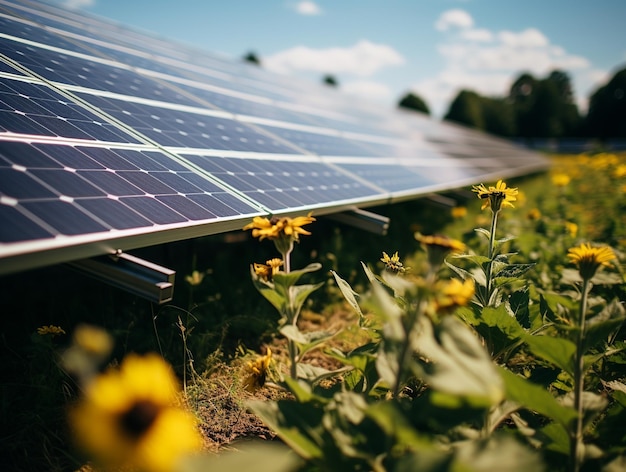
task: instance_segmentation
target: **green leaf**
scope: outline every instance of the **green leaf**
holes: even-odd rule
[[[573,423],[577,416],[576,412],[573,408],[569,408],[562,405],[542,386],[535,384],[524,378],[502,367],[499,367],[500,373],[505,385],[507,399],[515,402],[527,409],[538,413],[558,422],[562,428],[569,428]]]
[[[394,447],[403,448],[410,448],[412,449],[421,444],[428,444],[427,438],[421,436],[415,428],[410,423],[407,419],[406,413],[402,411],[398,408],[396,403],[390,402],[378,402],[369,406],[365,411],[366,416],[373,419],[389,438],[395,438]]]
[[[471,262],[480,267],[483,267],[484,264],[491,262],[489,258],[485,256],[473,254],[455,254],[448,257],[455,259],[467,260]]]
[[[537,430],[535,435],[535,439],[541,442],[544,449],[566,455],[568,455],[570,450],[569,436],[567,431],[559,423],[551,423]]]
[[[291,287],[291,309],[293,310],[293,314],[297,316],[301,311],[302,307],[309,295],[324,285],[325,284],[321,282],[317,284],[296,285]]]
[[[566,339],[545,335],[537,335],[525,334],[523,338],[531,352],[535,355],[553,364],[561,369],[573,378],[576,349],[576,344]]]
[[[253,284],[260,294],[270,302],[274,306],[281,316],[285,317],[288,304],[288,299],[284,293],[279,293],[275,288],[274,284],[261,279],[254,271],[253,266],[251,266],[251,272]]]
[[[485,307],[480,310],[476,308],[465,307],[457,310],[457,315],[463,319],[469,324],[475,327],[476,331],[484,338],[491,350],[491,353],[496,356],[517,344],[521,338],[525,335],[525,331],[515,318],[509,314],[505,305],[502,304],[496,307]]]
[[[530,301],[530,297],[528,288],[524,288],[524,289],[513,292],[508,299],[508,306],[516,319],[521,326],[527,329],[531,328],[529,307]]]
[[[476,441],[463,441],[455,445],[455,464],[471,465],[469,469],[473,472],[491,472],[496,471],[519,472],[535,471],[540,472],[545,470],[541,455],[537,452],[521,444],[510,436],[492,436],[488,438]]]
[[[419,325],[418,333],[412,341],[412,348],[427,360],[424,365],[424,374],[426,382],[436,390],[463,398],[474,406],[488,406],[496,404],[503,399],[504,390],[502,381],[489,355],[475,334],[464,324],[454,317],[447,317],[434,329],[430,320],[426,317],[420,317],[418,321]]]
[[[618,299],[614,299],[597,315],[587,321],[585,336],[585,351],[602,343],[608,343],[610,339],[615,335],[626,319],[626,315],[625,310],[622,304]]]
[[[256,472],[292,472],[299,469],[302,462],[286,445],[256,441],[241,445],[235,450],[214,454],[197,454],[184,459],[176,469],[181,472],[203,472],[207,471],[252,470]]]
[[[339,375],[346,372],[346,368],[331,371],[321,367],[305,363],[298,363],[296,367],[297,369],[297,377],[303,379],[313,386],[317,385],[323,380],[338,376]]]
[[[323,451],[321,445],[321,425],[323,410],[312,403],[300,403],[286,400],[275,402],[254,400],[247,403],[250,409],[265,423],[292,449],[300,456],[305,459],[323,458]]]
[[[311,263],[304,268],[297,270],[293,270],[288,273],[283,272],[279,272],[273,275],[272,279],[276,285],[280,285],[286,288],[295,285],[298,281],[304,274],[314,272],[319,270],[323,266],[319,263]]]
[[[503,266],[499,267],[491,273],[496,277],[499,278],[507,278],[507,279],[520,277],[535,266],[535,264],[504,264]]]
[[[331,333],[326,331],[302,332],[295,326],[290,324],[282,327],[279,331],[287,338],[297,343],[298,347],[299,355],[301,357],[307,352],[332,338],[337,333]]]
[[[358,303],[357,298],[359,294],[353,291],[352,287],[334,271],[332,269],[331,272],[335,279],[337,284],[341,291],[345,299],[348,303],[355,311],[359,316],[361,318],[363,318],[363,314]]]
[[[462,268],[456,266],[447,260],[444,260],[445,265],[457,274],[463,280],[465,280],[469,278],[472,278],[472,274],[468,271]],[[452,257],[454,256],[449,256]]]
[[[491,232],[483,228],[475,228],[474,231],[482,235],[488,240],[490,240],[491,236]]]

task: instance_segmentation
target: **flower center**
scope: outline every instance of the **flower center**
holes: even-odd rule
[[[156,418],[159,412],[159,407],[150,401],[142,400],[137,402],[125,413],[121,416],[120,421],[123,431],[124,431],[134,438],[138,438],[148,430]]]

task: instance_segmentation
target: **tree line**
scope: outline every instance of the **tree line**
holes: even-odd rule
[[[566,72],[556,69],[543,78],[537,78],[528,73],[521,74],[512,84],[506,97],[485,97],[471,90],[461,90],[451,103],[443,119],[504,137],[529,139],[538,138],[576,138],[604,140],[614,138],[626,138],[626,67],[615,73],[611,79],[591,94],[587,113],[581,114],[575,102],[570,77]],[[409,92],[399,102],[397,106],[430,114],[427,104],[416,94]]]
[[[535,138],[571,138],[604,140],[619,138],[626,138],[626,67],[617,71],[609,81],[591,94],[586,115],[580,112],[575,101],[571,80],[568,74],[561,70],[554,70],[543,78],[537,78],[528,73],[522,73],[512,84],[507,96],[499,97],[483,96],[472,90],[461,90],[453,100],[443,119],[506,138],[519,138],[529,140]],[[409,91],[398,102],[399,107],[424,113],[430,115],[430,110],[426,102],[418,95]],[[321,80],[326,86],[339,87],[338,78],[328,73]],[[254,51],[243,56],[243,60],[259,66],[262,62]]]

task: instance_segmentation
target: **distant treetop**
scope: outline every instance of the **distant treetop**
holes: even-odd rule
[[[254,64],[258,66],[261,66],[261,62],[259,58],[255,52],[253,51],[249,51],[248,53],[243,56],[243,60],[250,63]]]
[[[430,111],[429,108],[423,99],[417,95],[411,92],[409,92],[399,101],[398,105],[399,107],[420,112],[430,115]]]

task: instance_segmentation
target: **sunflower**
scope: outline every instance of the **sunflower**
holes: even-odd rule
[[[119,369],[111,369],[97,377],[87,385],[84,396],[70,411],[69,420],[78,446],[106,467],[125,468],[147,472],[164,472],[173,470],[176,464],[183,456],[200,450],[202,442],[194,417],[178,406],[178,385],[172,369],[162,358],[155,354],[143,356],[131,354],[125,358]]]
[[[481,184],[477,186],[473,186],[472,191],[477,192],[477,197],[484,200],[481,210],[490,207],[495,214],[503,207],[514,207],[513,202],[517,200],[518,190],[517,188],[507,188],[506,182],[499,180],[496,184],[496,186],[489,186],[488,188]]]
[[[573,263],[577,264],[581,278],[589,280],[594,276],[597,270],[603,266],[610,267],[611,265],[611,261],[615,259],[615,256],[611,248],[606,246],[598,247],[593,247],[588,243],[584,243],[577,247],[570,248],[567,255]]]
[[[268,347],[265,355],[257,357],[256,359],[247,363],[246,368],[247,373],[243,383],[244,388],[248,391],[252,393],[264,386],[272,356],[272,350]]]

